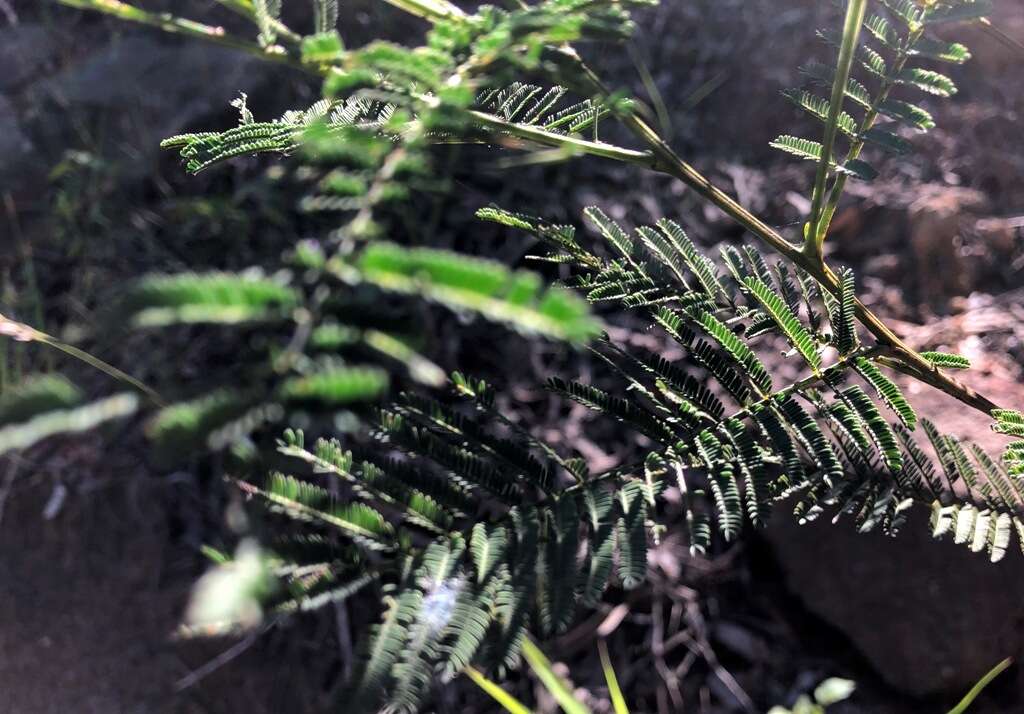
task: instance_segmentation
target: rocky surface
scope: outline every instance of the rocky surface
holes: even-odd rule
[[[5,158],[0,168],[0,189],[31,197],[46,187],[48,170],[62,159],[61,149],[104,150],[122,165],[124,181],[151,172],[161,139],[192,127],[202,118],[221,111],[240,92],[253,92],[267,78],[265,73],[252,71],[256,60],[225,49],[198,45],[182,53],[180,44],[151,33],[135,33],[108,41],[76,57],[66,56],[67,34],[39,24],[24,23],[0,29],[0,150]],[[96,121],[102,122],[102,128],[92,129]]]
[[[947,542],[935,542],[930,538],[926,513],[922,509],[913,515],[895,540],[879,534],[858,535],[850,522],[834,526],[826,519],[801,527],[782,512],[765,533],[779,561],[790,589],[811,611],[844,633],[882,678],[896,690],[920,697],[964,692],[997,662],[1008,656],[1019,657],[1024,651],[1024,561],[1014,551],[1002,562],[993,566],[985,556]]]

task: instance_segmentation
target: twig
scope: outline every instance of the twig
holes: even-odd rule
[[[1005,46],[1013,50],[1019,55],[1024,56],[1024,44],[1004,32],[1000,29],[994,26],[988,18],[983,18],[978,21],[984,31]]]
[[[653,170],[676,177],[706,200],[712,203],[763,243],[809,274],[828,291],[838,297],[841,288],[839,279],[826,264],[807,255],[717,187],[697,170],[679,157],[644,120],[632,112],[623,116],[623,121],[633,134],[650,148]],[[944,392],[987,415],[999,407],[996,403],[938,369],[918,353],[909,347],[876,315],[858,299],[854,305],[857,318],[882,346],[889,347],[895,354],[894,368]],[[577,71],[583,85],[590,93],[601,96],[609,96],[609,91],[572,48],[562,48],[559,53],[569,65]]]
[[[5,475],[3,483],[0,487],[0,523],[2,521],[6,503],[14,484],[20,464],[20,460],[12,457],[9,461],[9,465]]]
[[[812,197],[812,209],[809,222],[805,233],[805,252],[822,262],[822,248],[828,225],[823,218],[823,212],[829,173],[832,165],[832,157],[848,81],[867,5],[866,0],[851,0],[847,6],[841,47],[832,89],[821,156],[818,165]]]
[[[808,255],[784,238],[773,228],[746,209],[684,160],[635,112],[624,113],[622,119],[627,128],[648,147],[648,151],[639,151],[547,132],[536,127],[509,122],[482,112],[470,111],[469,116],[485,126],[546,145],[572,148],[584,153],[644,166],[654,171],[675,177],[722,211],[761,242],[809,274],[831,294],[838,296],[841,288],[839,278],[818,256]],[[999,405],[958,380],[944,373],[906,344],[876,315],[860,301],[855,300],[855,312],[858,319],[880,344],[893,350],[892,368],[946,393],[967,405],[988,415]],[[148,13],[116,0],[54,0],[68,6],[102,11],[128,20],[156,26],[171,32],[193,36],[254,54],[268,60],[283,62],[313,73],[329,72],[297,63],[286,55],[268,52],[258,45],[227,36],[222,28],[204,25],[165,14]],[[554,55],[571,71],[570,76],[586,93],[606,97],[611,94],[570,45],[558,49]],[[390,4],[431,22],[465,17],[465,12],[446,0],[384,0]]]
[[[340,657],[342,665],[341,681],[348,681],[354,662],[354,651],[349,622],[347,606],[344,601],[335,602],[336,626]]]
[[[469,111],[469,116],[483,126],[546,146],[567,148],[580,153],[637,165],[679,179],[703,198],[713,204],[768,247],[809,274],[826,290],[838,297],[841,289],[839,278],[826,264],[785,239],[777,231],[750,212],[677,155],[643,119],[633,113],[624,115],[623,121],[634,134],[652,148],[646,151],[639,151],[608,144],[550,132],[536,126],[517,124],[483,112]],[[942,371],[904,343],[883,321],[858,299],[855,303],[855,312],[859,321],[880,344],[894,352],[893,368],[946,393],[967,405],[988,415],[998,404]],[[563,49],[559,52],[578,64],[585,78],[584,85],[591,93],[608,97],[608,91],[572,49]]]
[[[203,679],[241,655],[250,647],[266,632],[275,625],[277,621],[273,620],[260,629],[254,630],[243,639],[176,682],[173,688],[175,693],[180,693],[194,686]]]
[[[251,0],[214,0],[219,4],[229,10],[255,23],[256,19],[255,12]],[[278,19],[270,18],[270,26],[276,33],[289,42],[293,44],[299,44],[303,38]]]
[[[757,714],[757,709],[750,697],[727,669],[721,663],[705,638],[695,638],[685,631],[680,633],[687,645],[696,649],[715,675],[729,691],[743,709],[750,714]]]
[[[213,26],[182,18],[166,13],[155,13],[146,11],[118,0],[52,0],[59,4],[78,9],[95,11],[115,17],[121,20],[154,27],[168,33],[197,38],[227,48],[244,52],[272,62],[282,64],[308,72],[316,72],[313,68],[304,65],[284,52],[262,47],[258,44],[237,38],[229,34],[220,26]]]
[[[682,711],[685,706],[684,700],[679,686],[679,682],[672,670],[665,661],[663,610],[663,600],[658,596],[653,604],[651,612],[652,622],[651,647],[654,664],[672,701],[673,711]]]

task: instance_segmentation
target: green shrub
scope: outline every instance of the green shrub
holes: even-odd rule
[[[173,137],[166,141],[195,173],[237,156],[264,153],[291,156],[311,182],[303,210],[337,216],[337,227],[324,237],[288,246],[280,263],[243,273],[143,277],[121,306],[119,318],[144,330],[188,322],[257,332],[265,337],[259,358],[212,394],[167,406],[152,417],[149,434],[171,454],[243,444],[253,432],[294,425],[305,411],[373,403],[398,379],[439,387],[443,372],[415,350],[416,332],[395,332],[385,304],[407,315],[425,301],[508,325],[526,334],[585,346],[620,377],[620,391],[552,377],[550,390],[622,423],[646,444],[643,461],[598,473],[539,439],[499,409],[490,385],[454,373],[455,402],[409,391],[378,412],[372,423],[380,448],[354,453],[336,438],[307,444],[302,430],[288,428],[277,447],[290,473],[240,474],[236,485],[275,514],[303,525],[257,555],[247,544],[245,569],[225,556],[218,568],[250,573],[240,611],[289,613],[339,601],[372,587],[380,597],[381,619],[363,639],[360,662],[347,694],[352,710],[416,711],[437,681],[449,681],[468,667],[499,674],[516,665],[527,635],[557,636],[613,587],[634,588],[645,580],[648,543],[662,534],[658,506],[666,488],[679,489],[690,547],[697,554],[767,520],[775,503],[791,499],[802,522],[829,510],[850,515],[858,529],[896,533],[915,503],[931,509],[933,532],[1000,560],[1023,527],[1020,441],[999,461],[919,417],[889,374],[895,371],[945,392],[996,420],[997,431],[1024,438],[1024,417],[972,391],[943,370],[969,367],[961,356],[915,352],[858,300],[854,273],[825,263],[823,245],[846,183],[878,175],[865,158],[877,151],[904,153],[913,147],[907,136],[935,126],[915,95],[953,95],[953,81],[932,67],[968,60],[967,48],[935,38],[934,26],[982,18],[991,10],[985,1],[849,0],[841,32],[821,35],[838,48],[835,66],[807,66],[808,87],[786,95],[824,127],[821,142],[786,134],[772,145],[816,165],[809,217],[796,244],[747,211],[676,154],[647,122],[641,104],[607,89],[574,49],[574,43],[628,39],[634,1],[550,0],[509,10],[486,6],[468,14],[445,0],[388,0],[431,24],[421,47],[377,41],[350,50],[335,30],[337,4],[317,0],[313,33],[305,37],[280,22],[280,2],[221,1],[253,22],[259,37],[251,42],[202,24],[108,0],[60,0],[66,5],[95,10],[239,49],[323,78],[323,98],[312,106],[263,122],[239,99],[239,126]],[[481,208],[479,217],[535,236],[549,251],[540,259],[569,266],[568,287],[546,287],[538,275],[475,258],[401,241],[390,211],[436,181],[432,145],[455,142],[555,150],[562,160],[585,154],[676,177],[751,234],[750,244],[707,257],[672,220],[628,233],[596,207],[586,212],[595,234],[495,206]],[[685,356],[673,362],[611,341],[579,293],[593,304],[609,303],[654,322]],[[784,342],[802,377],[782,383],[764,364],[761,354]],[[610,122],[628,129],[638,149],[608,143],[601,137]],[[919,431],[939,458],[935,465],[920,444]]]

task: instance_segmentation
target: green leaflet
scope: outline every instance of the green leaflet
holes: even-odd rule
[[[817,119],[824,122],[828,119],[830,108],[830,101],[805,90],[786,90],[782,94],[795,105]],[[857,123],[851,115],[845,112],[840,112],[838,119],[837,128],[842,134],[851,139],[857,137]]]
[[[640,484],[636,482],[631,482],[622,489],[619,497],[620,513],[616,525],[617,538],[619,551],[618,574],[624,588],[631,589],[641,584],[646,576],[647,550],[646,524],[647,506]]]
[[[870,15],[865,21],[864,26],[871,34],[873,37],[889,49],[898,51],[901,46],[901,38],[896,30],[892,27],[887,19],[877,15]]]
[[[82,403],[84,396],[81,390],[64,377],[56,375],[33,375],[25,379],[19,384],[0,393],[0,427],[22,422],[51,411],[76,407]]]
[[[708,472],[709,486],[712,493],[717,512],[719,530],[727,541],[735,538],[742,528],[743,516],[743,503],[731,461],[725,458],[721,442],[710,431],[706,430],[700,433],[695,445],[700,458]]]
[[[664,265],[668,267],[683,289],[689,291],[690,289],[686,274],[687,265],[684,258],[679,251],[654,230],[648,227],[644,226],[637,229],[637,234],[648,251]]]
[[[821,162],[823,150],[821,143],[789,135],[782,135],[770,143],[772,147],[808,161]],[[840,165],[830,161],[830,168],[832,172],[844,174],[865,181],[871,181],[878,177],[877,171],[863,160],[850,160]]]
[[[280,398],[286,401],[317,403],[327,406],[335,406],[373,400],[386,391],[389,384],[388,373],[380,368],[363,366],[357,367],[330,364],[305,376],[291,378],[284,381],[279,390]]]
[[[569,398],[585,406],[613,417],[655,439],[674,439],[674,434],[669,427],[641,406],[628,400],[613,396],[597,388],[576,382],[566,382],[558,378],[550,378],[548,382],[548,388]]]
[[[797,444],[789,429],[783,416],[774,404],[760,405],[753,410],[754,416],[772,444],[774,452],[779,456],[783,470],[780,481],[784,479],[792,483],[799,483],[803,481],[805,469]]]
[[[849,436],[863,452],[869,452],[872,448],[872,442],[865,428],[864,420],[851,407],[846,401],[838,401],[828,406],[827,412]]]
[[[133,394],[121,394],[78,406],[63,407],[51,401],[45,411],[34,411],[31,417],[26,420],[20,420],[0,427],[0,456],[12,451],[25,449],[47,438],[60,434],[71,434],[89,431],[109,421],[125,418],[134,414],[139,409],[139,399]],[[42,406],[41,401],[37,401],[35,406]]]
[[[858,358],[855,363],[855,369],[876,391],[878,395],[886,404],[900,419],[907,428],[913,430],[917,423],[917,415],[897,385],[881,373],[877,367],[865,358]]]
[[[972,365],[969,359],[960,355],[937,352],[922,352],[921,355],[936,367],[942,369],[950,369],[963,370],[970,369]]]
[[[371,636],[364,639],[359,660],[361,666],[353,681],[352,699],[357,711],[369,709],[382,699],[392,678],[392,672],[406,643],[409,627],[422,603],[423,595],[419,588],[413,586],[411,573],[406,579],[396,599],[387,600],[383,621],[371,630]]]
[[[584,213],[586,217],[594,223],[604,237],[619,254],[637,271],[642,274],[642,270],[635,258],[635,246],[632,239],[628,235],[616,222],[612,220],[598,208],[593,206],[585,209]]]
[[[470,543],[470,550],[472,554],[477,575],[477,582],[482,583],[492,577],[498,566],[505,561],[508,549],[508,532],[504,527],[478,523],[473,528]]]
[[[801,67],[801,72],[812,80],[816,85],[832,87],[835,76],[835,69],[828,65],[816,61],[812,61]],[[864,108],[871,108],[871,94],[867,87],[856,79],[851,77],[848,81],[846,96],[855,103]]]
[[[338,23],[339,11],[339,4],[338,0],[313,0],[314,16],[314,28],[317,33],[325,33],[333,31]]]
[[[249,485],[242,487],[247,491],[264,499],[276,509],[294,519],[319,522],[334,527],[359,544],[371,550],[387,550],[394,547],[392,540],[393,529],[379,512],[363,504],[338,505],[327,491],[299,479],[281,474],[272,474],[266,488],[262,489]]]
[[[545,600],[548,605],[547,612],[542,609],[542,623],[545,633],[551,635],[560,634],[571,624],[576,608],[576,589],[578,578],[577,556],[579,541],[579,520],[575,499],[562,497],[554,507],[554,517],[549,526],[545,563],[548,569],[547,578],[547,591]]]
[[[657,226],[675,250],[682,258],[689,269],[698,279],[708,296],[715,300],[724,292],[714,264],[709,258],[700,253],[679,225],[668,219],[658,220]]]
[[[1024,414],[1015,410],[1001,409],[993,410],[992,415],[996,422],[993,426],[994,431],[1011,436],[1020,437],[1024,437]]]
[[[899,83],[913,86],[927,93],[943,97],[950,97],[957,92],[956,86],[950,78],[940,73],[915,67],[903,69],[897,79]]]
[[[882,4],[898,19],[908,26],[912,26],[920,24],[925,11],[921,5],[913,0],[882,0]]]
[[[889,117],[919,130],[925,131],[934,129],[936,125],[932,115],[922,108],[904,101],[890,98],[879,104],[879,111]]]
[[[333,29],[324,29],[318,34],[304,37],[302,41],[301,56],[303,63],[318,64],[329,64],[343,59],[344,48],[342,40],[337,31]],[[335,22],[329,26],[336,25],[337,5],[335,0],[334,5]]]
[[[903,463],[902,454],[895,434],[889,424],[885,422],[875,405],[861,388],[855,385],[844,391],[842,396],[865,424],[890,470],[896,472],[901,470]]]
[[[691,317],[742,366],[746,376],[762,394],[772,393],[773,387],[771,378],[763,364],[750,348],[713,315],[696,307],[690,311]]]
[[[689,350],[690,359],[709,371],[722,386],[741,404],[746,404],[750,398],[750,390],[742,373],[733,367],[731,362],[726,359],[708,343],[697,339],[692,330],[683,323],[683,316],[665,308],[660,308],[654,315],[656,322],[677,342]]]
[[[733,455],[743,476],[745,487],[744,492],[748,517],[753,526],[763,526],[767,521],[770,512],[769,481],[770,472],[763,460],[763,456],[751,435],[740,421],[731,418],[726,424],[726,432],[733,447]]]
[[[616,546],[616,528],[612,516],[614,503],[612,492],[595,486],[587,489],[583,492],[589,539],[589,557],[584,561],[587,565],[587,570],[581,577],[581,603],[588,607],[593,607],[598,603],[606,588],[614,566],[614,554]]]
[[[599,323],[591,315],[584,302],[568,291],[553,288],[545,290],[538,276],[532,273],[510,271],[499,263],[433,249],[409,249],[394,244],[374,243],[363,252],[357,264],[361,279],[387,290],[412,295],[421,295],[453,309],[467,309],[526,332],[574,342],[585,342],[599,331]]]
[[[766,310],[791,343],[801,354],[815,373],[819,372],[821,365],[821,358],[814,340],[804,327],[800,320],[791,310],[782,297],[762,281],[753,277],[748,277],[744,283]]]
[[[180,459],[185,458],[206,446],[218,450],[227,446],[237,438],[243,438],[267,421],[280,414],[280,409],[268,404],[259,409],[250,397],[229,389],[221,389],[196,399],[175,404],[160,410],[149,423],[146,430],[147,435],[155,444],[159,453],[166,458]]]
[[[911,143],[894,133],[878,126],[875,126],[862,134],[862,138],[871,143],[892,153],[899,155],[904,155],[909,154],[913,147]]]
[[[836,346],[841,355],[848,355],[855,351],[858,345],[858,340],[856,328],[855,307],[856,298],[855,285],[855,277],[851,269],[845,268],[839,272],[840,282],[840,294],[835,307],[830,317]]]
[[[724,414],[725,408],[721,400],[694,376],[686,373],[685,366],[670,362],[659,355],[644,351],[637,351],[628,355],[636,364],[650,375],[655,377],[675,394],[684,397],[713,419],[720,420]]]
[[[219,273],[154,276],[144,278],[131,288],[119,306],[120,313],[140,327],[159,327],[183,323],[203,323],[234,324],[257,321],[286,319],[291,308],[297,305],[298,297],[293,289],[275,279],[265,277],[256,271],[246,274]]]
[[[910,53],[913,56],[956,64],[962,64],[971,59],[971,54],[968,48],[958,43],[947,43],[926,36],[919,40]]]
[[[789,397],[779,404],[780,411],[786,418],[788,423],[799,436],[821,470],[824,478],[837,481],[843,478],[843,468],[833,448],[818,425],[795,399]]]

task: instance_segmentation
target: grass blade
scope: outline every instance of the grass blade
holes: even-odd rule
[[[948,714],[963,714],[980,694],[993,680],[1013,663],[1013,658],[1006,658],[1000,662],[981,678],[964,697]]]
[[[575,699],[569,686],[553,669],[550,662],[532,639],[526,638],[523,647],[523,654],[531,668],[562,709],[567,714],[591,714],[587,708]]]
[[[479,671],[473,667],[467,667],[464,671],[467,676],[485,692],[489,695],[508,712],[511,714],[532,714],[529,708],[504,690],[498,685],[489,679]]]
[[[611,663],[607,647],[605,640],[601,639],[598,642],[598,648],[602,666],[615,714],[630,714],[629,710],[624,698],[613,667]]]

